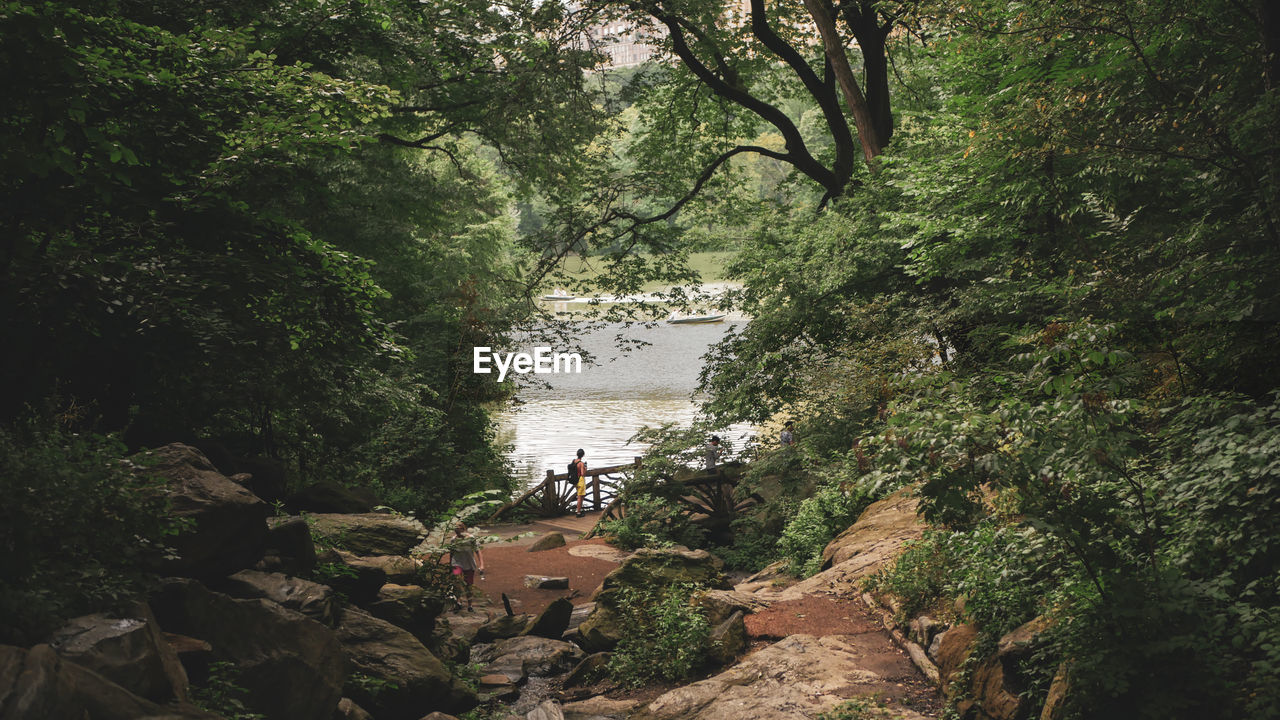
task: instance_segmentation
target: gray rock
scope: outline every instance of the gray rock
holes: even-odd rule
[[[413,720],[432,710],[465,711],[478,704],[478,697],[447,669],[424,645],[408,632],[359,610],[347,608],[336,632],[353,672],[386,683],[375,692],[363,687],[349,687],[351,697],[381,720]]]
[[[554,577],[531,575],[524,576],[524,583],[525,587],[539,589],[568,589],[569,585],[569,577]]]
[[[428,530],[414,518],[378,513],[357,514],[312,514],[306,516],[310,525],[313,537],[322,538],[324,544],[364,557],[382,555],[406,555],[423,540]]]
[[[368,568],[375,568],[382,571],[387,582],[398,584],[411,584],[419,582],[419,573],[420,565],[409,557],[396,555],[358,556],[338,551],[345,564],[355,569]]]
[[[560,598],[550,603],[547,607],[521,634],[538,636],[555,639],[560,639],[567,629],[574,609],[571,601],[565,598]]]
[[[207,641],[217,659],[234,662],[239,672],[237,682],[247,690],[246,704],[251,710],[263,713],[273,720],[280,717],[295,720],[329,720],[341,698],[346,666],[341,647],[333,631],[319,622],[265,599],[236,599],[210,590],[194,580],[168,579],[151,601],[161,628]]]
[[[416,585],[406,585],[388,584],[379,589],[377,600],[365,604],[363,608],[372,615],[408,631],[430,648],[434,635],[436,620],[443,610],[444,601],[439,597]]]
[[[633,710],[640,704],[638,700],[612,699],[601,696],[596,696],[579,701],[562,704],[562,709],[566,720],[625,720],[630,717]]]
[[[565,720],[563,712],[560,705],[553,700],[545,700],[532,710],[526,714],[526,720]]]
[[[519,614],[517,615],[503,615],[480,626],[475,633],[474,642],[479,643],[491,642],[495,640],[510,638],[526,633],[534,621],[533,617],[527,614]]]
[[[49,645],[37,645],[29,650],[10,646],[0,646],[0,720],[54,720],[88,718],[99,720],[218,720],[218,716],[187,705],[161,705],[132,693],[93,671],[60,657]]]
[[[607,672],[606,668],[612,654],[608,652],[600,652],[589,655],[576,665],[564,679],[562,684],[566,688],[589,685],[600,680]]]
[[[523,636],[498,641],[478,655],[477,660],[495,665],[516,661],[522,662],[525,670],[528,674],[538,676],[549,676],[568,671],[584,658],[585,654],[575,645],[563,641],[532,636]]]
[[[915,672],[909,660],[896,651],[887,638],[868,633],[883,646],[875,651],[881,660],[868,666],[869,639],[860,636],[834,635],[819,638],[807,635],[793,635],[751,654],[724,671],[710,678],[672,689],[652,701],[632,716],[650,720],[724,720],[742,718],[812,718],[848,699],[851,688],[874,686],[888,690],[899,689],[900,678]],[[924,720],[923,715],[897,704],[890,715],[897,720]]]
[[[340,701],[333,720],[374,720],[373,716],[349,698],[344,697]]]
[[[565,546],[566,542],[563,534],[556,532],[549,532],[538,539],[528,547],[527,552],[539,552]]]
[[[712,628],[709,637],[709,647],[708,658],[720,664],[728,664],[747,648],[748,640],[743,611],[738,610],[721,623]]]
[[[253,567],[263,555],[267,531],[268,506],[248,490],[219,473],[199,450],[176,442],[134,458],[146,466],[141,473],[165,481],[171,516],[191,522],[182,531],[167,541],[176,551],[176,557],[165,561],[163,568],[165,573],[193,577],[219,577],[243,568]]]
[[[233,597],[245,599],[264,598],[288,609],[299,612],[330,627],[336,625],[339,613],[339,605],[332,589],[327,586],[280,573],[269,573],[244,569],[215,584],[215,588]]]
[[[158,702],[173,700],[187,701],[188,679],[176,653],[165,640],[149,609],[144,605],[120,618],[97,614],[75,618],[53,634],[49,643],[59,656],[100,674],[108,680],[141,697]]]

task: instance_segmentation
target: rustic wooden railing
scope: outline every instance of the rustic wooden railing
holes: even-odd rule
[[[549,469],[544,480],[515,499],[501,507],[488,518],[489,523],[518,508],[543,517],[553,517],[576,512],[577,484],[569,481],[568,472],[558,474]],[[586,495],[584,499],[584,510],[609,510],[618,505],[623,481],[628,473],[639,467],[641,460],[638,456],[633,463],[596,468],[586,468]]]

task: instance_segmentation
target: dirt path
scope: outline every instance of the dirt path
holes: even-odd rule
[[[828,705],[842,698],[874,698],[896,717],[936,717],[941,708],[936,689],[924,679],[856,594],[817,590],[789,600],[776,600],[767,608],[745,617],[751,645],[749,652],[719,676],[671,689],[653,688],[638,692],[610,691],[607,696],[663,706],[675,717],[717,716],[709,704],[682,706],[682,699],[690,694],[719,693],[720,679],[738,671],[766,677],[789,677],[796,687],[808,687]],[[579,519],[571,516],[525,524],[483,528],[483,532],[507,539],[529,532],[530,536],[485,546],[486,577],[477,581],[476,613],[449,613],[452,621],[474,625],[504,613],[500,595],[505,592],[517,613],[537,614],[555,599],[568,596],[575,605],[585,604],[607,574],[627,556],[600,539],[578,540],[579,535],[594,526],[598,513]],[[781,711],[772,705],[782,701],[791,690],[763,685],[753,691],[734,680],[725,685],[752,696],[736,698],[763,716]],[[788,643],[830,643],[830,649],[818,651],[833,677],[845,678],[837,688],[819,677],[824,669],[786,657]],[[525,587],[526,575],[569,577],[569,590],[539,590]],[[528,552],[528,546],[547,532],[562,532],[567,540],[566,546],[538,552]],[[773,595],[785,588],[773,586]]]
[[[493,617],[505,613],[501,600],[503,592],[508,596],[516,613],[539,614],[552,600],[569,596],[575,605],[584,604],[610,571],[617,566],[625,554],[609,546],[602,539],[578,540],[579,536],[594,526],[599,517],[599,512],[587,514],[582,519],[570,516],[517,525],[505,525],[482,528],[481,533],[505,539],[519,537],[509,542],[499,542],[486,545],[483,550],[486,571],[484,579],[476,578],[476,616]],[[569,590],[541,590],[525,587],[524,580],[527,575],[569,578]],[[528,546],[547,532],[561,532],[567,540],[566,546],[538,552],[528,552]],[[454,618],[461,613],[448,613]]]

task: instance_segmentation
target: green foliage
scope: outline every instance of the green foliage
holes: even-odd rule
[[[387,679],[373,676],[357,671],[349,674],[344,685],[344,693],[352,696],[375,699],[384,692],[393,691],[399,688],[398,683]]]
[[[817,716],[817,720],[869,720],[882,716],[873,703],[868,700],[859,698],[842,702],[829,710],[825,711]]]
[[[622,686],[637,687],[655,681],[676,681],[686,679],[705,664],[710,630],[704,611],[691,603],[691,597],[700,588],[691,584],[678,584],[666,587],[642,588],[622,588],[618,604],[622,617],[623,636],[611,657],[608,666],[611,677]]]
[[[620,518],[603,522],[600,528],[609,538],[609,542],[625,549],[670,547],[677,544],[695,548],[704,544],[705,532],[691,522],[687,509],[662,498],[642,493],[627,495],[625,515]]]
[[[144,589],[165,553],[164,538],[179,528],[166,517],[167,503],[157,481],[140,478],[121,443],[115,437],[69,431],[52,420],[43,419],[8,429],[0,428],[0,569],[6,581],[0,586],[0,613],[4,618],[0,641],[23,646],[39,641],[69,617],[121,605]]]
[[[223,661],[215,661],[209,665],[208,679],[202,684],[190,686],[190,693],[193,704],[200,708],[231,720],[262,720],[266,716],[248,711],[244,703],[248,691],[239,684],[242,672],[234,663]]]
[[[846,489],[838,484],[823,485],[811,496],[801,501],[795,515],[787,524],[777,542],[782,555],[787,559],[789,571],[800,576],[812,575],[820,569],[823,551],[828,543],[852,524],[873,499],[868,492],[859,488]]]

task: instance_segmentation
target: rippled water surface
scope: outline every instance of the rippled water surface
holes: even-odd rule
[[[509,457],[525,478],[541,478],[549,468],[562,473],[578,448],[584,448],[589,467],[629,463],[646,448],[626,442],[641,426],[691,422],[697,406],[692,394],[697,386],[703,355],[712,344],[721,339],[734,323],[723,322],[714,324],[672,325],[662,323],[653,328],[610,326],[580,338],[582,345],[596,357],[596,365],[584,365],[581,374],[540,375],[550,380],[552,388],[526,388],[519,395],[524,403],[498,413],[499,441],[514,446]],[[651,344],[624,355],[614,347],[613,341],[618,332]],[[750,429],[744,426],[729,429],[733,437]]]

